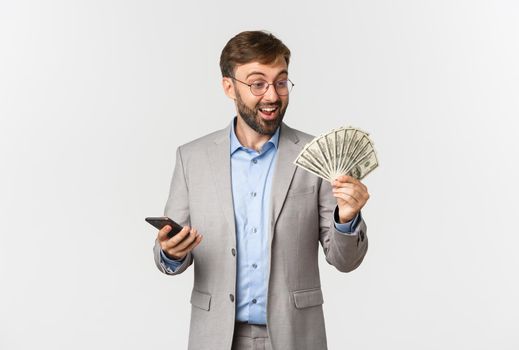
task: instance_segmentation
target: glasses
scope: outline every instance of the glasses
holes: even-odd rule
[[[265,94],[268,90],[271,85],[273,85],[276,92],[279,96],[285,96],[289,94],[295,84],[294,84],[288,79],[275,81],[274,83],[270,84],[266,81],[260,80],[255,81],[250,84],[237,79],[233,77],[229,77],[232,79],[248,86],[249,86],[251,93],[256,96],[261,96]]]

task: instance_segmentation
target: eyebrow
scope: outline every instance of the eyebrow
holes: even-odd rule
[[[247,79],[252,75],[261,75],[265,77],[265,74],[262,72],[256,71],[254,71],[250,73],[246,76],[246,80]],[[288,76],[288,71],[285,69],[281,70],[276,76],[277,77],[283,74],[287,74]]]

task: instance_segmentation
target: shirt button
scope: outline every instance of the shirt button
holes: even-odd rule
[[[234,302],[234,295],[233,294],[229,294],[229,295],[231,302]]]
[[[254,298],[252,301],[253,304],[256,304],[257,302],[256,298],[255,300]]]
[[[252,228],[252,232],[255,233],[257,232],[257,229],[256,228]]]
[[[235,256],[236,255],[236,251],[233,247],[231,250],[232,255]]]
[[[255,197],[256,196],[256,192],[252,192],[250,193],[251,197]]]
[[[257,163],[257,159],[253,159],[252,161],[255,165]]]
[[[257,264],[253,263],[255,264],[252,264],[252,266],[255,270],[257,268]]]

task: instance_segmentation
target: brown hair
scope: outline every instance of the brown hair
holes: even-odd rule
[[[284,58],[288,67],[290,56],[290,50],[283,43],[283,42],[270,33],[263,31],[244,31],[231,38],[223,49],[220,58],[220,68],[223,77],[233,77],[236,65],[254,62],[258,62],[262,64],[267,64],[272,63],[280,57]]]

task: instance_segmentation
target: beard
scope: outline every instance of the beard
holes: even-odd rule
[[[252,109],[247,106],[243,101],[238,91],[236,89],[236,100],[238,112],[239,114],[248,126],[259,134],[272,136],[275,133],[282,121],[288,105],[288,103],[283,109],[281,100],[271,103],[259,103]],[[268,106],[278,108],[278,116],[272,120],[264,120],[259,114],[259,109]]]

